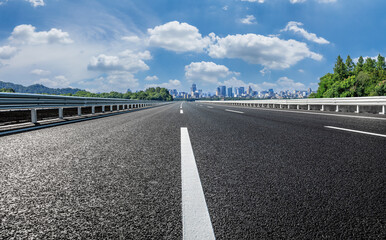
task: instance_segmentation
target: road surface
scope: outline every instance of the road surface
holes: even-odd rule
[[[196,238],[219,239],[386,239],[386,118],[370,118],[344,117],[327,114],[309,114],[302,111],[285,111],[194,103],[177,103],[114,116],[0,137],[0,217],[1,221],[0,238],[31,238],[165,239],[192,239]]]

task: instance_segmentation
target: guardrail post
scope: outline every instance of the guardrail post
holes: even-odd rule
[[[35,124],[37,123],[37,110],[33,108],[32,110],[31,108],[31,122]]]
[[[102,113],[106,112],[105,111],[105,105],[102,105]]]
[[[298,106],[297,104],[297,110],[301,109],[300,108],[299,104]]]
[[[360,113],[360,109],[358,104],[357,107],[357,111],[356,109],[355,113]]]
[[[113,109],[113,105],[110,105],[110,110],[112,113]]]
[[[121,110],[120,109],[120,105],[117,105],[117,111]]]
[[[308,108],[306,109],[311,110],[311,108],[310,104],[308,104]]]
[[[58,109],[59,113],[59,119],[63,119],[63,108],[62,107]]]
[[[95,114],[95,106],[92,106],[92,114]]]
[[[336,105],[336,110],[334,111],[339,112],[339,105]]]
[[[381,114],[385,114],[385,105],[383,105],[382,108],[382,112],[378,113]]]
[[[81,116],[82,112],[81,114],[81,107],[78,107],[78,116]]]
[[[320,111],[324,111],[325,109],[324,105],[322,105],[322,107]]]
[[[281,105],[280,103],[279,108],[282,109],[282,104]]]
[[[288,104],[288,109],[290,109],[290,104]]]

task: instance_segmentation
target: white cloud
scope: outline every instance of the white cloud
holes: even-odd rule
[[[227,11],[229,9],[228,5],[225,5],[222,9],[225,11]]]
[[[109,56],[104,54],[100,54],[100,55],[96,57],[92,57],[88,65],[88,70],[92,70],[104,72],[117,71],[127,71],[133,73],[140,71],[150,70],[149,69],[148,65],[143,61],[151,59],[150,51],[138,52],[132,52],[130,49],[120,53],[119,56]]]
[[[210,43],[210,39],[207,37],[202,37],[197,28],[193,26],[186,23],[180,23],[177,21],[173,21],[167,23],[163,25],[157,26],[152,29],[148,29],[149,39],[149,45],[164,48],[168,50],[174,51],[179,53],[192,51],[193,52],[202,52]]]
[[[0,59],[9,59],[16,55],[18,51],[18,49],[14,47],[10,46],[2,46],[4,47],[0,47]]]
[[[78,84],[88,91],[95,92],[111,92],[109,91],[125,92],[129,89],[137,89],[139,86],[138,79],[136,79],[132,73],[126,72],[117,71],[113,73],[106,76],[96,77],[98,78],[82,81]]]
[[[32,74],[40,76],[45,76],[50,75],[51,72],[46,70],[39,69],[35,69],[31,71]]]
[[[204,83],[217,84],[220,78],[224,78],[231,74],[233,74],[226,66],[222,65],[218,65],[212,62],[207,62],[201,61],[203,62],[193,62],[188,65],[185,66],[185,76],[188,81],[191,81]]]
[[[217,42],[212,44],[209,48],[209,56],[216,58],[238,58],[253,64],[260,64],[269,69],[285,69],[290,67],[305,58],[309,58],[320,61],[323,57],[319,54],[310,51],[305,43],[290,39],[291,40],[283,40],[276,37],[269,37],[261,35],[251,34],[242,35],[239,34],[235,35],[229,35],[224,38],[215,37]]]
[[[123,40],[129,43],[136,44],[140,43],[141,41],[141,39],[137,36],[126,36],[122,37],[122,39]]]
[[[146,83],[145,88],[155,87],[158,87],[170,89],[176,89],[180,87],[181,87],[181,82],[179,80],[175,79],[173,80],[169,80],[169,81],[165,83],[155,84],[147,84]]]
[[[33,7],[44,6],[45,6],[45,4],[44,0],[25,0],[29,2],[30,2]]]
[[[291,0],[289,1],[293,4],[298,3],[302,3],[306,1],[307,0]]]
[[[241,23],[250,25],[251,24],[256,24],[257,22],[256,23],[256,18],[252,15],[248,15],[244,18],[240,19]]]
[[[314,42],[320,44],[329,44],[330,42],[325,39],[321,37],[317,37],[316,34],[307,32],[306,30],[298,26],[302,26],[304,24],[300,22],[298,22],[290,21],[285,28],[280,31],[291,31],[299,34],[306,38],[306,39]]]
[[[320,3],[333,3],[337,1],[338,0],[316,0]]]
[[[302,73],[306,72],[302,69],[299,69],[298,72]]]
[[[253,2],[264,3],[265,0],[242,0],[240,1]]]
[[[294,80],[290,79],[287,77],[280,77],[276,82],[277,85],[277,89],[275,90],[302,90],[306,89],[305,85],[304,84],[299,82],[295,82]]]
[[[378,56],[379,55],[371,57],[367,56],[363,57],[364,61],[365,62],[367,58],[371,58],[373,60],[377,60]],[[353,61],[356,65],[357,61],[358,63],[359,57],[355,58],[354,57]]]
[[[6,3],[8,0],[0,0],[0,6]]]
[[[51,30],[47,31],[35,32],[36,28],[31,25],[27,25],[23,24],[15,27],[9,39],[14,43],[19,44],[29,44],[33,45],[46,44],[53,44],[57,43],[62,44],[70,44],[74,41],[70,38],[68,33],[63,31],[59,29],[53,28]]]
[[[158,80],[158,78],[155,74],[154,76],[148,76],[144,79],[147,81],[154,81]]]
[[[42,78],[34,82],[36,84],[41,84],[47,87],[54,88],[65,88],[70,86],[70,82],[69,81],[65,76],[61,75],[57,76],[52,79],[48,78]]]

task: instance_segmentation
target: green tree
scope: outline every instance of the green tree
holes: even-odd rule
[[[334,69],[334,74],[336,74],[337,75],[339,80],[342,80],[347,77],[347,68],[340,55],[337,58],[337,60]]]
[[[370,58],[367,58],[364,65],[363,66],[363,70],[366,72],[374,72],[376,69],[376,61]]]
[[[359,75],[359,71],[360,73],[363,69],[364,60],[362,56],[360,56],[356,65],[355,71],[357,75],[358,73]]]
[[[348,75],[350,76],[354,74],[354,71],[353,73],[355,66],[355,65],[353,61],[350,56],[351,55],[348,55],[346,60],[346,64],[345,62],[347,69]]]
[[[11,93],[15,93],[15,90],[11,88],[1,88],[0,91],[1,92]]]

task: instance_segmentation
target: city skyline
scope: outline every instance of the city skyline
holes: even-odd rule
[[[175,98],[191,99],[208,98],[215,98],[213,97],[222,98],[307,98],[310,94],[314,92],[310,87],[306,90],[282,90],[276,93],[273,88],[268,89],[260,91],[255,91],[250,85],[245,91],[245,87],[235,87],[231,86],[229,87],[224,85],[218,86],[216,92],[205,92],[201,89],[197,88],[197,84],[193,83],[189,91],[179,91],[176,89],[169,89],[169,93]]]

